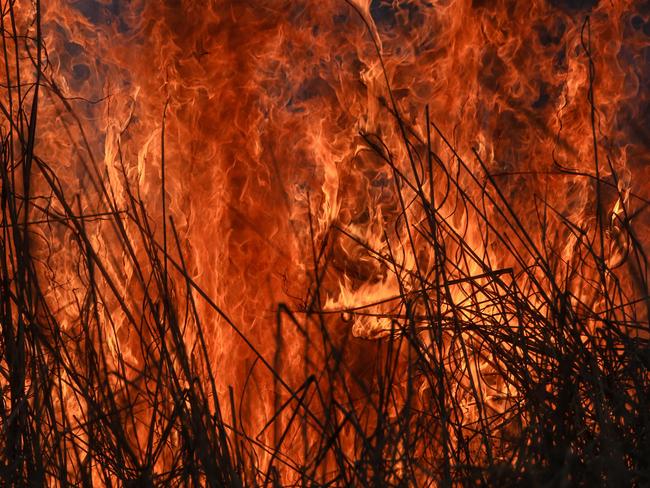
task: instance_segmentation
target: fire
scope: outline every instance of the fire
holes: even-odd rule
[[[647,102],[647,21],[633,0],[504,2],[388,0],[103,2],[103,0],[3,3],[2,149],[7,161],[2,176],[4,201],[5,294],[16,297],[5,314],[5,328],[42,328],[24,354],[40,365],[23,378],[3,374],[0,384],[15,412],[20,401],[48,411],[45,424],[61,447],[49,454],[64,468],[39,474],[47,483],[120,480],[204,484],[291,484],[504,483],[543,478],[557,461],[531,455],[534,441],[570,467],[587,461],[583,434],[565,451],[552,440],[553,429],[567,429],[571,411],[596,438],[604,425],[614,431],[639,409],[648,373],[622,373],[622,363],[646,346],[648,321],[645,218],[647,143],[642,119]],[[611,455],[611,480],[635,463],[630,454]],[[2,413],[7,439],[20,438]],[[618,404],[608,393],[616,387],[628,396]],[[55,378],[41,391],[35,386],[41,376]],[[4,372],[13,368],[10,356],[0,362]],[[23,276],[20,264],[33,263]]]

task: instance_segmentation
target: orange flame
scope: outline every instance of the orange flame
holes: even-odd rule
[[[169,269],[172,293],[196,307],[182,328],[184,346],[195,359],[203,339],[210,362],[201,364],[202,381],[213,373],[221,405],[233,442],[253,438],[261,474],[280,456],[289,467],[310,461],[322,433],[317,420],[331,407],[341,423],[341,449],[353,460],[361,450],[355,429],[370,431],[384,418],[370,407],[381,390],[378,369],[390,354],[399,358],[391,381],[398,385],[389,419],[396,419],[404,408],[433,410],[437,395],[426,375],[408,377],[415,348],[413,339],[392,347],[391,339],[412,335],[444,369],[454,372],[457,429],[452,429],[449,446],[510,410],[524,394],[502,366],[503,356],[519,354],[517,344],[502,344],[501,357],[480,345],[494,321],[514,331],[525,326],[518,314],[499,305],[515,289],[526,295],[540,317],[552,313],[542,294],[564,285],[571,306],[582,310],[592,332],[603,324],[592,318],[614,306],[590,284],[599,270],[587,267],[582,245],[592,241],[610,268],[624,267],[634,239],[647,242],[644,228],[630,236],[630,215],[644,203],[642,182],[647,154],[629,126],[644,92],[637,64],[645,38],[629,24],[635,2],[535,2],[326,0],[322,2],[273,0],[200,2],[183,0],[164,2],[47,1],[40,12],[45,47],[43,76],[48,79],[37,110],[43,123],[35,151],[51,168],[66,193],[77,195],[75,214],[98,216],[85,224],[90,240],[86,244],[106,265],[96,291],[103,305],[97,310],[95,340],[104,342],[113,370],[124,362],[132,367],[106,381],[125,386],[123,401],[138,388],[155,390],[157,384],[139,374],[148,354],[141,341],[157,332],[132,329],[142,318],[156,266],[135,267],[151,253],[168,252],[159,265]],[[62,225],[35,228],[34,246],[48,303],[67,334],[79,336],[87,286],[94,278],[78,269],[75,232]],[[144,407],[128,430],[133,446],[146,446],[152,413]],[[34,33],[34,12],[30,2],[16,3],[17,32]],[[66,379],[62,399],[79,419],[89,407],[78,402],[73,379]],[[503,451],[529,419],[514,413],[503,425]],[[440,245],[428,230],[433,214],[418,201],[429,198],[448,238]],[[67,211],[55,199],[31,210],[35,220]],[[312,477],[325,482],[336,459],[327,454]],[[478,436],[472,446],[480,456],[515,461],[488,449]],[[314,417],[300,428],[291,419],[308,402]],[[625,293],[638,296],[632,271],[623,271]],[[447,283],[443,296],[424,298],[438,278]],[[326,385],[319,382],[332,362],[343,364]],[[432,315],[439,317],[439,337],[423,323]],[[102,214],[124,213],[121,231]],[[148,230],[127,217],[145,211]],[[538,282],[527,290],[518,278],[526,272]],[[117,234],[131,238],[132,248],[116,247]],[[288,466],[280,477],[287,483],[300,479]],[[348,409],[356,414],[362,425],[346,423]],[[535,260],[545,248],[550,270]],[[431,457],[430,447],[420,446],[414,456]],[[599,244],[598,219],[609,229]],[[160,469],[173,458],[173,448],[160,459]],[[24,79],[34,77],[32,66],[22,65]],[[48,185],[42,177],[33,185],[44,192]],[[82,362],[86,349],[69,353]],[[430,478],[425,468],[415,476],[423,481]],[[334,346],[318,344],[324,333]],[[637,320],[648,320],[639,304]],[[143,237],[149,231],[158,249]],[[291,316],[277,313],[279,303]],[[462,332],[452,324],[469,324]]]

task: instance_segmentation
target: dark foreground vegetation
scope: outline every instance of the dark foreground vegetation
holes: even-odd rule
[[[378,486],[424,484],[426,479],[444,486],[470,484],[548,486],[629,486],[650,484],[650,409],[647,258],[633,223],[649,202],[633,192],[625,196],[605,155],[595,159],[590,174],[557,173],[566,178],[588,178],[592,189],[592,216],[579,223],[540,201],[537,216],[521,215],[499,178],[491,174],[477,149],[470,161],[462,158],[433,119],[423,128],[409,127],[390,96],[383,100],[385,116],[395,123],[408,161],[396,161],[380,135],[361,133],[367,145],[392,173],[398,219],[386,231],[387,252],[375,250],[341,226],[331,228],[331,239],[351,239],[397,278],[401,292],[381,306],[390,326],[378,331],[376,363],[364,408],[358,408],[358,393],[368,386],[347,373],[340,343],[327,332],[332,313],[324,309],[319,283],[330,267],[326,246],[314,242],[312,283],[302,310],[277,307],[277,349],[282,345],[282,329],[304,330],[305,348],[320,351],[301,383],[284,377],[275,360],[258,352],[239,327],[191,277],[174,221],[163,208],[162,219],[153,218],[126,174],[121,176],[127,198],[118,202],[101,162],[85,156],[89,195],[69,194],[58,176],[62,163],[39,151],[39,138],[49,125],[38,105],[46,96],[69,109],[52,79],[36,16],[28,38],[16,28],[11,2],[3,2],[1,152],[0,425],[0,483],[4,486],[157,486],[208,485],[212,486],[301,485]],[[207,310],[238,335],[272,381],[277,400],[263,435],[248,432],[240,416],[237,394],[219,394],[220,367],[211,361],[202,311]],[[448,210],[451,203],[481,230],[484,249],[498,249],[496,260],[468,242],[470,230],[452,225]],[[68,250],[67,268],[76,281],[49,273],[48,249],[62,246]],[[113,257],[119,256],[134,273],[127,289],[115,278]],[[342,312],[347,322],[375,314],[370,306]],[[570,262],[562,257],[557,242],[573,242]],[[404,249],[418,258],[408,269],[401,264]],[[614,213],[603,203],[606,196],[622,202]],[[116,330],[131,330],[121,345]],[[161,188],[166,187],[163,154]],[[61,289],[73,285],[75,292],[67,295]],[[83,154],[86,140],[75,140]],[[553,228],[554,236],[544,237],[545,228]],[[110,254],[100,243],[110,242]]]

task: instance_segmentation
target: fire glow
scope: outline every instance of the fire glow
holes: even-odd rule
[[[229,486],[309,486],[621,485],[649,483],[649,290],[645,248],[649,238],[650,8],[632,0],[537,0],[529,2],[470,0],[138,0],[2,1],[3,41],[0,138],[2,153],[2,337],[0,341],[0,476],[8,485]]]

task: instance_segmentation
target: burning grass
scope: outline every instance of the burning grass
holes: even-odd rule
[[[360,131],[362,153],[382,168],[385,197],[379,237],[361,232],[371,216],[338,219],[322,227],[307,195],[308,258],[304,267],[306,293],[277,306],[265,349],[202,286],[170,209],[165,149],[165,114],[160,118],[160,199],[153,211],[118,148],[115,168],[93,158],[92,137],[50,74],[52,67],[41,39],[39,2],[24,36],[21,14],[11,2],[3,4],[2,165],[2,308],[0,350],[0,440],[1,478],[5,485],[215,485],[331,485],[350,486],[487,484],[496,486],[641,485],[649,482],[649,361],[647,260],[634,224],[648,203],[598,149],[593,84],[588,91],[594,149],[592,170],[579,172],[557,165],[553,173],[496,171],[480,145],[462,152],[425,110],[423,125],[408,122],[390,90],[379,102],[382,117],[397,135],[388,141],[381,132]],[[57,113],[67,126],[84,167],[85,193],[77,194],[61,176],[67,163],[39,152],[39,135],[49,130]],[[591,191],[580,222],[554,204],[552,185],[577,179]],[[216,361],[212,347],[226,335],[241,345],[227,361]],[[583,52],[594,78],[588,18],[583,25]],[[531,205],[520,206],[517,189],[546,184],[546,191],[530,192]],[[63,252],[70,275],[60,276],[50,257]],[[232,368],[245,370],[242,388],[228,387]],[[343,273],[348,281],[338,289]]]

